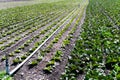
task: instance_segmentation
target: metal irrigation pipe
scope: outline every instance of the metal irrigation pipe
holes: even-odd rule
[[[51,34],[39,47],[32,53],[21,63],[10,72],[9,71],[9,75],[13,75],[16,71],[28,61],[39,49],[51,38],[62,26],[61,26]],[[69,15],[62,20],[63,21],[74,12],[75,8]],[[64,21],[63,25],[65,23]]]

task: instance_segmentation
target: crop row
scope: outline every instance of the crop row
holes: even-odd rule
[[[67,32],[65,31],[69,32],[68,28],[71,29],[70,26],[70,25],[74,18],[75,20],[76,16],[77,12],[78,14],[78,10],[75,9],[72,13],[72,14],[67,17],[69,18],[67,18],[64,20],[63,20],[62,24],[59,24],[57,28],[59,28],[58,32],[54,34],[57,34],[52,38],[54,39],[51,39],[49,43],[51,44],[52,42],[53,44],[51,47],[51,48],[57,44],[58,44],[59,41],[60,43],[61,37],[65,36],[64,37],[68,35],[66,34],[67,35],[63,35]],[[40,53],[42,52],[39,53],[38,51],[38,55],[37,55],[33,57],[32,58],[29,63],[28,66],[29,64],[29,68],[31,68],[32,66],[32,68],[40,63],[42,59],[43,60],[45,56],[46,58],[46,53],[49,54],[52,52],[50,51],[48,52],[44,52]],[[57,50],[59,48],[56,48],[55,52],[54,50],[54,54],[55,54],[57,55],[55,55],[54,56],[55,58],[58,57],[59,57],[60,60],[61,58],[61,56],[62,52],[60,51],[56,52]],[[60,45],[58,47],[60,48],[62,46],[59,42]],[[50,61],[50,63],[52,58],[53,60],[53,57],[52,55]],[[58,39],[57,40],[56,42],[56,37],[57,38],[60,38]],[[48,46],[50,45],[48,44],[47,44]],[[62,40],[63,41],[65,38]],[[58,53],[58,56],[57,54],[56,53]],[[54,42],[55,40],[55,44]],[[53,63],[54,65],[54,62]],[[47,63],[46,64],[47,66]],[[46,68],[47,70],[47,67]]]
[[[38,24],[38,22],[36,22],[37,23],[37,25],[35,25],[33,24],[34,26],[31,28],[31,26],[29,26],[27,27],[27,26],[21,30],[19,30],[19,29],[16,31],[14,35],[8,36],[9,39],[1,41],[1,46],[0,46],[1,48],[0,48],[1,50],[4,50],[6,47],[10,47],[12,44],[14,44],[19,41],[19,40],[27,36],[39,29],[41,29],[47,24],[56,19],[57,17],[59,17],[59,15],[57,15],[55,16],[53,15],[54,17],[51,16],[51,17],[46,21],[43,20],[43,21],[40,21],[40,23]],[[17,36],[16,38],[15,36]],[[34,27],[34,26],[36,26]],[[41,23],[41,24],[40,23]],[[39,24],[40,24],[40,25]],[[6,45],[5,45],[6,44]]]
[[[120,7],[120,1],[119,0],[116,0],[115,2],[114,1],[106,1],[105,3],[102,3],[102,1],[99,2],[100,4],[103,4],[101,5],[104,11],[105,10],[105,12],[107,12],[108,15],[113,21],[115,23],[115,25],[120,26],[120,18],[119,17],[120,17],[120,14],[119,11],[120,9],[119,8]],[[109,4],[107,4],[108,2]],[[114,3],[114,4],[113,3]],[[107,5],[106,5],[107,4]]]
[[[60,31],[57,32],[53,39],[52,39],[47,43],[46,44],[47,46],[41,50],[43,50],[42,52],[40,49],[40,54],[38,51],[38,54],[31,59],[28,65],[29,65],[29,68],[32,68],[33,72],[31,73],[35,73],[34,68],[32,67],[39,65],[40,68],[43,67],[42,64],[44,65],[44,63],[46,67],[42,68],[43,71],[47,73],[51,73],[58,64],[59,66],[59,62],[61,62],[61,59],[63,55],[62,51],[60,49],[61,47],[65,48],[61,45],[65,45],[64,46],[70,43],[65,40],[65,38],[66,40],[68,36],[69,38],[70,33],[72,37],[72,35],[76,29],[74,25],[76,21],[76,20],[78,17],[78,13],[79,13],[81,9],[78,10],[78,8],[76,13],[76,10],[73,17],[73,13],[71,16],[70,14],[71,18],[67,18],[69,19],[65,20],[67,22],[63,25],[61,25]],[[45,59],[45,61],[46,61],[45,57],[46,59],[47,57],[47,62],[43,63]],[[77,17],[76,15],[77,13]]]
[[[43,15],[47,13],[51,13],[51,11],[58,10],[58,11],[64,9],[69,9],[75,6],[73,5],[69,7],[68,7],[66,2],[62,2],[60,3],[58,2],[55,3],[49,3],[49,6],[47,3],[43,4],[39,4],[30,6],[26,6],[14,8],[9,9],[5,10],[1,10],[0,13],[1,17],[0,18],[0,30],[4,29],[4,28],[8,27],[12,24],[17,24],[15,23],[23,22],[27,20],[29,20],[36,17],[40,15]],[[60,4],[62,3],[63,3],[64,4]],[[56,5],[57,4],[59,5]]]
[[[60,34],[57,35],[54,39],[48,46],[46,49],[47,51],[45,52],[50,52],[50,50],[51,50],[53,45],[58,42],[63,33],[66,33],[64,32],[63,31],[66,30],[69,28],[71,27],[69,26],[75,26],[73,27],[72,27],[68,33],[68,34],[62,42],[61,47],[63,49],[68,45],[70,44],[70,41],[73,37],[74,32],[76,31],[78,26],[78,21],[80,20],[79,16],[81,15],[76,16],[78,17],[74,16],[76,17],[71,20],[72,23],[71,23],[67,25],[66,24],[66,28],[64,28],[62,32],[61,30]],[[43,70],[45,73],[52,73],[53,69],[55,69],[56,66],[59,65],[60,62],[63,62],[61,60],[64,54],[63,53],[61,49],[57,50],[55,54],[50,61],[49,60],[46,66]],[[79,14],[79,9],[78,12]]]
[[[52,35],[54,36],[50,38],[55,38],[53,37],[60,31],[64,32],[63,31],[65,32],[65,30],[62,30],[65,28],[66,30],[66,25],[71,22],[69,21],[73,18],[73,14],[75,17],[75,13],[72,13],[77,10],[75,9],[74,9],[69,15],[62,20],[61,20],[60,24],[59,22],[57,26],[56,24],[56,29],[52,31],[53,32],[50,32],[46,35],[48,35],[47,37],[45,36],[44,35],[43,39],[46,39],[42,41],[44,42],[47,38],[48,39],[49,36],[52,36],[50,35],[54,33],[54,31],[56,32],[55,35]],[[32,61],[28,64],[29,66],[30,68],[32,65],[32,67],[36,65],[40,62],[43,57],[42,58],[41,53],[36,56],[35,54],[32,58],[31,57]],[[19,61],[22,59],[20,58],[18,59],[16,60]],[[38,42],[36,42],[42,44],[42,42],[40,41]],[[37,48],[35,47],[31,48],[34,49]],[[37,45],[38,48],[39,45]],[[68,25],[67,27],[69,27]],[[56,31],[57,29],[57,33]],[[18,61],[17,63],[19,63]],[[51,40],[52,40],[53,39],[51,39]],[[33,50],[33,51],[34,51],[35,50]],[[24,59],[23,58],[23,60],[24,60]],[[33,59],[34,59],[35,60],[33,60]],[[26,67],[27,67],[27,66],[26,65]]]
[[[30,21],[24,22],[20,25],[9,26],[7,29],[3,29],[2,28],[3,32],[1,32],[1,36],[2,38],[12,34],[16,32],[18,31],[17,30],[24,31],[26,29],[23,28],[27,28],[29,27],[27,26],[31,25],[31,27],[35,27],[36,26],[42,22],[45,21],[57,13],[55,11],[53,15],[52,13],[52,16],[51,16],[49,15],[51,14],[49,14],[45,16],[40,16],[36,18],[38,19],[31,19]],[[47,16],[49,16],[48,18]],[[23,29],[24,29],[24,30],[21,30]],[[17,33],[17,34],[18,34],[19,33]],[[14,35],[13,34],[13,36],[14,36]]]
[[[27,71],[29,73],[24,74],[23,77],[31,77],[32,73],[37,72],[35,68],[40,67],[37,69],[41,69],[45,72],[50,73],[54,70],[55,70],[62,60],[64,53],[61,51],[69,44],[71,40],[74,36],[73,35],[77,29],[79,25],[81,17],[82,11],[81,6],[86,7],[81,3],[78,1],[84,2],[84,0],[74,0],[74,3],[71,3],[72,0],[71,1],[67,0],[66,1],[62,1],[53,3],[47,3],[29,6],[19,7],[0,11],[1,18],[0,19],[0,34],[1,32],[0,39],[0,61],[1,61],[0,65],[0,69],[1,69],[5,68],[5,64],[6,56],[2,56],[5,54],[3,53],[8,53],[8,59],[9,63],[10,75],[14,74],[15,70],[19,68],[18,72],[13,76],[20,75]],[[39,64],[43,63],[43,65]],[[37,74],[38,73],[34,74],[37,75]]]
[[[98,7],[98,3],[100,3],[109,11],[114,15],[114,13],[116,14],[118,13],[111,10],[114,10],[109,8],[110,5],[105,5],[111,3],[111,1],[110,0],[106,1],[103,1],[107,4],[102,3],[103,0],[90,0],[90,2],[87,8],[87,13],[84,25],[83,24],[81,34],[80,36],[76,43],[75,47],[69,59],[69,63],[67,64],[65,72],[62,76],[62,79],[76,80],[78,77],[82,77],[83,74],[86,77],[82,78],[86,80],[93,79],[91,80],[98,79],[111,80],[115,79],[119,80],[120,78],[119,72],[120,70],[120,62],[119,64],[120,59],[119,55],[120,51],[120,40],[119,36],[120,32],[119,29],[115,28],[113,24],[103,12],[101,15],[101,9],[103,9],[102,5]],[[111,4],[118,4],[119,0],[115,0],[115,2]],[[116,19],[114,18],[116,22],[117,18],[116,16]],[[112,17],[112,15],[109,16]],[[118,8],[117,5],[116,7]],[[107,11],[106,13],[108,14]]]
[[[64,16],[59,20],[61,22],[56,23],[56,22],[51,25],[40,31],[38,35],[36,35],[30,39],[26,41],[26,42],[13,52],[8,55],[12,58],[10,58],[11,60],[9,61],[14,61],[10,63],[13,64],[17,64],[21,62],[25,59],[28,58],[26,57],[30,55],[30,53],[32,53],[42,42],[56,30],[59,26],[60,25],[65,21],[66,21],[67,18],[62,20],[61,20]],[[5,56],[4,57],[3,55],[2,60],[5,60]],[[67,16],[70,17],[70,16],[71,15]],[[72,12],[73,14],[73,11]]]
[[[66,20],[64,19],[63,19],[66,15],[68,13],[64,14],[60,17],[53,23],[49,25],[45,26],[47,27],[43,29],[44,30],[39,31],[37,35],[34,35],[31,39],[27,40],[24,44],[18,47],[19,48],[14,51],[10,53],[9,52],[10,65],[12,65],[12,63],[16,63],[14,64],[18,63],[19,63],[18,57],[21,61],[20,57],[21,57],[23,61],[27,56],[29,56],[31,52],[32,52],[37,48],[35,47],[39,47],[37,46],[42,43],[53,31],[57,29],[58,26],[59,28],[58,24],[61,25],[59,24],[64,23],[62,22]],[[4,55],[1,59],[2,61],[6,59]],[[35,48],[30,47],[32,46]],[[3,62],[2,62],[3,64],[5,63]],[[45,32],[48,31],[47,33]],[[72,12],[73,14],[73,11]],[[36,39],[38,40],[35,40]]]
[[[68,18],[67,18],[61,22],[56,26],[56,24],[53,28],[52,26],[53,30],[51,32],[46,33],[46,35],[41,42],[42,43],[46,38],[51,35],[52,32],[53,34],[53,31],[54,31],[60,27],[61,23],[63,23],[65,20],[65,23],[67,19],[68,20],[71,15],[69,15]],[[38,56],[38,58],[34,60],[29,63],[29,66],[33,66],[37,65],[37,61],[40,62],[37,60],[41,60],[45,54],[41,53],[43,54],[38,54],[41,56]],[[30,49],[34,51],[33,49],[37,47],[32,47],[34,48]],[[36,43],[38,43],[37,41]],[[72,13],[73,15],[73,12]],[[55,28],[54,29],[54,27],[55,27]],[[38,46],[38,45],[37,44],[37,46]],[[46,36],[47,36],[47,37],[46,37]]]

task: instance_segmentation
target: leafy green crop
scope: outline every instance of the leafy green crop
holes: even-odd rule
[[[120,51],[120,31],[119,20],[120,14],[119,16],[120,6],[120,1],[118,0],[110,1],[112,0],[90,0],[90,2],[87,8],[86,17],[85,22],[82,27],[82,31],[80,36],[76,43],[75,47],[69,59],[69,63],[67,64],[65,72],[61,77],[64,79],[69,78],[67,79],[73,80],[70,78],[74,77],[76,79],[79,75],[84,74],[85,76],[85,80],[99,80],[97,79],[106,80],[111,80],[115,79],[119,80],[120,79],[119,70],[120,65],[118,65],[120,61],[120,55],[119,57]]]
[[[13,80],[11,76],[6,75],[5,71],[0,71],[0,80]]]

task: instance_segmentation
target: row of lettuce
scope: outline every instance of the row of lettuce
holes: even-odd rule
[[[22,7],[13,8],[6,10],[4,10],[0,11],[0,15],[4,18],[0,18],[1,23],[0,26],[0,33],[4,35],[2,36],[1,34],[0,41],[1,41],[0,46],[4,45],[3,46],[5,47],[0,48],[1,51],[6,50],[4,49],[9,48],[13,45],[18,43],[17,42],[24,38],[30,34],[36,31],[37,31],[36,34],[27,39],[21,44],[17,46],[16,44],[15,47],[17,48],[10,53],[9,54],[9,58],[10,68],[13,68],[24,60],[46,39],[56,30],[61,26],[64,24],[64,26],[59,30],[61,30],[56,36],[51,43],[50,45],[51,49],[53,45],[58,42],[59,38],[63,35],[70,26],[70,25],[75,17],[76,19],[76,14],[78,14],[78,10],[77,8],[77,12],[75,7],[78,6],[78,1],[81,1],[79,0],[72,0],[75,2],[73,3],[72,3],[67,0],[57,3],[59,2],[53,3],[48,3],[37,5],[28,6]],[[61,58],[62,54],[62,52],[58,50],[57,52],[56,50],[56,54],[51,60],[45,68],[44,70],[48,72],[50,72],[53,68],[56,62],[56,60],[59,62]],[[43,59],[44,55],[45,54],[43,54],[30,61],[29,66],[32,67],[36,65]],[[0,70],[0,80],[6,77],[6,73],[3,71],[2,73]],[[6,59],[6,56],[2,56],[1,60],[0,60],[3,65]],[[69,41],[65,40],[63,42],[63,47],[69,43]],[[72,34],[76,27],[75,27],[71,29],[70,33]],[[12,80],[12,78],[8,76],[8,79],[4,79],[7,80]],[[51,50],[49,49],[48,49],[46,53],[47,53]],[[10,33],[6,33],[9,32],[10,30]],[[3,67],[4,65],[0,66]],[[49,47],[50,46],[46,47],[49,48]],[[74,13],[73,11],[74,8]],[[20,35],[23,34],[22,36]],[[69,6],[70,5],[72,6]],[[69,16],[66,16],[67,15]],[[6,41],[3,41],[4,40]],[[8,46],[5,46],[6,45]]]
[[[76,4],[76,3],[72,5],[71,4],[68,0],[64,1],[62,1],[50,3],[37,4],[28,6],[19,7],[6,9],[4,10],[0,10],[0,17],[1,15],[0,20],[0,32],[1,34],[13,29],[15,27],[17,27],[17,25],[13,27],[8,28],[10,27],[8,26],[14,25],[12,24],[23,23],[25,21],[32,19],[36,20],[37,19],[41,16],[46,16],[47,14],[52,15],[53,13],[51,12],[56,11],[58,11],[59,13],[60,10],[69,9],[73,8]],[[74,1],[77,2],[77,0]],[[5,29],[5,31],[2,30]],[[70,5],[72,6],[69,6]]]
[[[120,14],[119,15],[120,7],[120,1],[118,0],[110,1],[112,0],[90,0],[89,4],[86,11],[86,17],[84,25],[82,27],[81,34],[79,38],[76,42],[75,48],[74,49],[69,58],[68,63],[66,66],[65,71],[62,75],[61,78],[61,80],[75,80],[83,77],[81,76],[84,75],[83,79],[88,80],[94,80],[98,79],[105,80],[119,80],[120,78],[120,38],[120,18],[119,20]]]

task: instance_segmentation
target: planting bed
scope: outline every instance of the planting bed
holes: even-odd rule
[[[67,57],[67,53],[63,52],[68,48],[66,48],[70,43],[74,44],[75,40],[76,40],[80,30],[80,26],[83,22],[84,19],[81,17],[86,14],[85,13],[83,14],[88,3],[88,0],[71,0],[69,3],[69,0],[65,0],[67,1],[62,1],[50,3],[38,4],[29,6],[19,7],[3,10],[1,10],[0,15],[1,15],[0,22],[0,34],[1,32],[0,39],[0,71],[4,71],[5,69],[5,64],[6,58],[5,54],[7,54],[8,58],[9,68],[10,72],[8,73],[13,76],[13,79],[18,80],[39,80],[43,79],[47,80],[48,79],[53,80],[53,79],[57,80],[59,79],[61,74],[64,70],[68,58]],[[61,63],[64,65],[61,70],[58,71],[58,76],[54,77],[55,72],[57,68]],[[72,50],[73,44],[70,49]],[[65,63],[62,59],[66,60]],[[69,53],[68,55],[70,55],[70,51]],[[82,23],[81,21],[82,18]]]
[[[19,80],[119,80],[120,78],[120,0],[113,0],[115,1],[107,0],[55,0],[55,2],[49,1],[51,2],[47,2],[39,4],[35,4],[30,6],[17,7],[3,10],[0,10],[0,67],[0,79]],[[9,70],[8,75],[5,74],[6,62],[8,60]],[[7,57],[8,59],[6,59],[6,55]]]
[[[114,2],[110,0],[105,0],[107,1],[101,0],[90,0],[89,4],[86,11],[86,17],[84,25],[82,26],[81,33],[79,38],[76,42],[75,48],[74,49],[68,60],[70,62],[66,65],[65,72],[62,74],[61,79],[62,80],[102,80],[119,80],[120,78],[120,73],[119,75],[120,67],[120,54],[119,56],[120,50],[120,27],[119,23],[120,23],[119,19],[120,15],[119,10],[120,12],[120,1],[118,0],[114,0]]]

